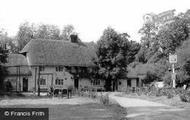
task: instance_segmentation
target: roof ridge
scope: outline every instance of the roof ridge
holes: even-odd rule
[[[31,39],[27,44],[33,41],[37,41],[50,42],[57,42],[64,43],[76,46],[83,46],[79,44],[81,43],[74,43],[70,41],[63,40],[49,39],[43,39],[37,38],[39,39]],[[83,42],[82,41],[82,43],[83,43]]]

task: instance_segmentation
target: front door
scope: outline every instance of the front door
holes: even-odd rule
[[[74,84],[75,88],[77,88],[78,90],[79,81],[78,77],[75,77],[74,80]]]
[[[23,91],[26,92],[28,91],[28,79],[27,78],[23,78]]]

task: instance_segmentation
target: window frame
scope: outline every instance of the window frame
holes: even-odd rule
[[[55,81],[55,85],[64,85],[64,80],[62,79],[56,78]]]
[[[39,69],[39,71],[45,71],[45,66],[40,66]]]
[[[97,86],[101,85],[101,80],[100,79],[96,79],[93,81],[93,85]]]
[[[64,68],[63,66],[56,66],[56,72],[62,72]]]
[[[39,85],[43,86],[46,85],[46,79],[42,78],[40,78]]]

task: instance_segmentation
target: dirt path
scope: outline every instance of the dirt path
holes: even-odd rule
[[[134,98],[120,97],[119,97],[115,95],[119,93],[112,93],[109,95],[111,99],[112,99],[118,103],[123,107],[127,108],[127,113],[128,113],[126,117],[129,118],[135,118],[135,120],[146,119],[144,120],[149,119],[151,120],[152,116],[162,116],[163,114],[168,115],[166,114],[171,114],[171,116],[173,112],[182,111],[184,111],[184,109],[180,109],[180,108],[173,107],[163,104],[149,101],[145,100],[142,100]],[[155,120],[157,120],[156,118]]]
[[[160,103],[152,102],[146,100],[142,100],[134,98],[130,98],[122,97],[115,96],[115,95],[113,92],[111,95],[110,93],[110,98],[115,100],[122,106],[127,108],[130,107],[168,107],[170,106],[166,105]]]

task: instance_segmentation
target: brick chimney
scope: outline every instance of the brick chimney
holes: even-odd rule
[[[76,34],[71,34],[70,37],[70,41],[73,43],[78,43],[78,35]]]

